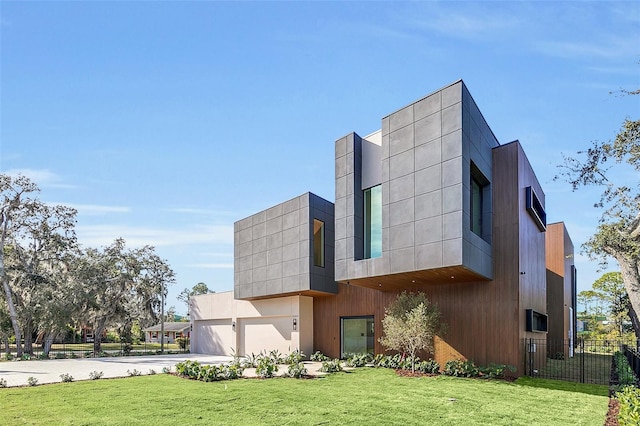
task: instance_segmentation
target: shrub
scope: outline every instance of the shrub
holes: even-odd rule
[[[395,369],[402,368],[406,364],[402,355],[398,353],[398,354],[391,355],[379,354],[374,357],[373,362],[375,366],[385,368],[390,368]]]
[[[63,352],[57,352],[54,356],[55,359],[64,359],[66,358],[66,354]]]
[[[617,393],[615,397],[620,403],[620,409],[618,417],[618,422],[620,426],[631,426],[640,424],[640,389],[636,388],[633,386],[627,386],[621,391]]]
[[[318,362],[322,362],[331,359],[319,351],[316,351],[315,353],[311,355],[310,359],[313,361]]]
[[[0,388],[5,388],[7,387],[7,383],[6,379],[2,378],[0,378]]]
[[[6,353],[5,358],[8,362],[9,361],[14,359],[14,356],[10,353]]]
[[[64,383],[68,383],[73,381],[74,379],[70,374],[66,373],[60,375],[61,381]]]
[[[458,377],[462,377],[466,376],[464,364],[464,361],[456,359],[450,360],[446,362],[444,367],[443,374],[450,376]]]
[[[102,378],[104,374],[102,371],[93,371],[89,373],[89,378],[92,380],[96,380]]]
[[[31,360],[32,357],[31,354],[26,353],[21,356],[21,360]]]
[[[190,360],[184,360],[186,361],[176,364],[176,371],[178,375],[193,378],[197,377],[201,366],[199,362]]]
[[[136,369],[131,370],[133,371],[127,370],[127,374],[131,377],[136,376],[141,376],[142,373]]]
[[[440,366],[439,363],[432,359],[425,361],[416,362],[415,366],[415,370],[423,373],[430,374],[438,374],[440,370]]]
[[[252,353],[248,355],[245,356],[245,360],[243,364],[245,368],[256,368],[258,364],[258,360],[261,358],[261,354],[255,355],[257,354]]]
[[[165,374],[170,374],[171,372],[171,367],[163,367],[162,371],[164,375]]]
[[[149,369],[148,374],[151,375],[155,375],[156,373],[157,372],[153,369]]]
[[[618,383],[620,388],[627,386],[636,384],[636,379],[635,374],[628,361],[625,355],[621,352],[618,351],[614,353],[614,363],[616,372],[618,379]]]
[[[37,359],[42,360],[47,360],[49,359],[49,355],[43,352],[37,356]]]
[[[281,353],[277,350],[275,349],[271,351],[270,351],[268,356],[272,359],[275,364],[282,364],[286,363],[285,359]]]
[[[38,380],[35,378],[30,376],[29,378],[28,376],[27,382],[28,386],[37,386],[38,384]]]
[[[224,366],[224,372],[223,374],[225,378],[230,380],[232,379],[236,379],[242,376],[243,371],[243,367],[238,363],[239,364],[232,364]]]
[[[492,363],[485,367],[480,367],[479,370],[481,377],[493,379],[494,378],[503,378],[506,371],[514,372],[517,370],[514,366],[502,364],[496,364]]]
[[[259,377],[264,378],[269,378],[273,377],[278,370],[277,362],[272,356],[268,357],[264,356],[266,357],[262,357],[258,360],[258,364],[256,368],[256,373]]]
[[[361,353],[357,354],[353,353],[351,354],[346,354],[346,365],[350,367],[364,367],[367,363],[372,361],[372,355],[368,353]]]
[[[320,371],[328,373],[331,373],[343,371],[343,369],[341,363],[339,359],[336,359],[332,360],[323,361],[321,366]]]
[[[188,348],[189,348],[190,342],[189,338],[187,337],[178,337],[177,339],[176,337],[176,342],[179,345],[180,349],[184,350]]]
[[[298,350],[295,350],[285,357],[285,363],[290,365],[293,364],[297,364],[303,361],[306,356],[305,355],[302,351]]]
[[[287,375],[290,377],[296,378],[300,378],[306,376],[308,372],[306,368],[302,362],[297,362],[299,363],[293,363],[289,365]]]

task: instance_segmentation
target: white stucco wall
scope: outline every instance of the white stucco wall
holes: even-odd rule
[[[285,354],[297,349],[301,350],[307,355],[311,355],[313,348],[313,298],[304,296],[294,296],[248,301],[234,299],[233,291],[195,296],[190,300],[192,326],[191,351],[197,353],[209,353],[223,355],[230,355],[234,352],[241,356],[275,349]],[[294,318],[296,325],[294,331]]]

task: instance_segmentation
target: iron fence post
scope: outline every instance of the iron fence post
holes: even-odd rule
[[[584,371],[584,358],[585,354],[584,345],[584,340],[582,340],[580,344],[581,353],[580,358],[580,383],[584,383],[585,382]]]

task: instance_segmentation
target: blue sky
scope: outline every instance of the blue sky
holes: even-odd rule
[[[0,7],[0,173],[26,173],[40,185],[44,202],[70,204],[79,210],[77,230],[81,244],[101,247],[122,236],[130,245],[153,244],[177,273],[177,284],[170,289],[168,303],[182,313],[187,309],[174,299],[180,290],[202,281],[217,292],[233,289],[233,222],[270,206],[309,191],[334,201],[333,141],[352,131],[364,136],[380,128],[380,118],[462,77],[501,144],[519,138],[545,191],[548,221],[565,221],[577,250],[595,228],[600,212],[592,207],[598,193],[591,191],[572,192],[566,184],[552,181],[563,156],[588,146],[590,140],[612,138],[625,117],[639,118],[640,97],[613,96],[611,90],[640,88],[640,3],[636,2],[237,2],[1,2]],[[579,290],[588,288],[599,275],[597,265],[578,254]]]

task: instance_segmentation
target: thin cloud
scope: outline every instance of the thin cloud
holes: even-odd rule
[[[198,215],[210,215],[225,216],[229,216],[233,214],[233,213],[229,211],[213,210],[198,208],[189,208],[184,207],[180,208],[172,208],[164,209],[164,211],[176,213],[180,213]]]
[[[21,169],[9,169],[4,173],[15,178],[20,175],[27,177],[37,184],[40,187],[63,188],[72,189],[78,186],[63,183],[61,177],[48,169],[35,169],[23,168]]]
[[[233,263],[200,263],[196,264],[190,264],[186,266],[196,268],[211,269],[231,269],[235,266],[234,265]]]
[[[618,37],[606,36],[598,37],[596,41],[570,41],[566,40],[552,41],[542,41],[537,43],[536,47],[539,52],[552,56],[567,58],[568,57],[579,57],[602,58],[606,59],[615,58],[633,57],[638,54],[637,37],[630,34],[628,37]]]
[[[84,245],[93,247],[110,245],[117,238],[124,238],[129,245],[137,247],[147,245],[159,247],[213,244],[233,245],[233,226],[227,225],[200,226],[178,229],[179,228],[167,229],[113,225],[89,225],[87,226],[77,226],[76,231],[79,242]]]
[[[101,205],[83,204],[61,203],[47,203],[53,205],[64,205],[73,208],[78,211],[79,214],[86,215],[103,215],[113,213],[127,213],[131,212],[131,208],[124,206],[111,206]]]

